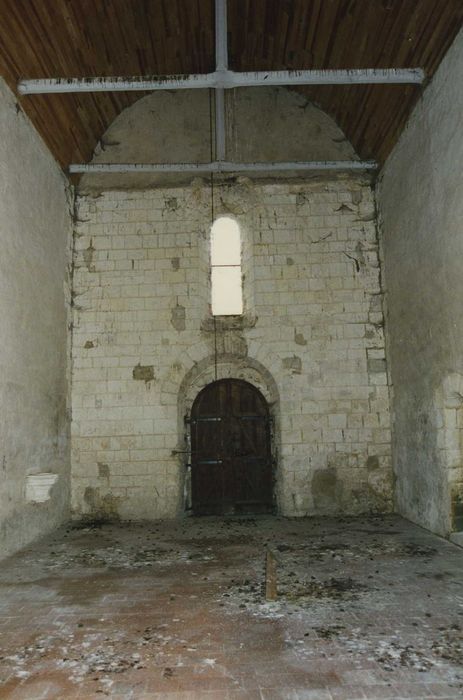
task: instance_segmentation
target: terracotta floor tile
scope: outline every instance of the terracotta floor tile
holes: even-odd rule
[[[0,574],[0,700],[90,700],[107,697],[140,700],[329,700],[455,699],[463,696],[463,613],[457,604],[463,597],[462,550],[396,517],[286,520],[282,518],[208,518],[159,523],[92,526],[71,525],[2,563]],[[272,604],[264,601],[265,557],[268,546],[277,554],[279,599]]]

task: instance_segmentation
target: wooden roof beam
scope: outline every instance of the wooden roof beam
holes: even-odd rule
[[[237,162],[215,161],[207,163],[186,163],[166,164],[156,163],[152,164],[146,163],[106,163],[70,164],[69,169],[70,174],[127,173],[219,173],[260,172],[297,171],[307,171],[336,170],[341,171],[374,170],[379,166],[375,161],[340,160],[342,161],[329,161],[261,162],[243,163]]]
[[[268,86],[337,85],[382,84],[422,84],[425,78],[425,72],[419,68],[409,69],[367,69],[276,71],[238,72],[227,70],[220,70],[207,74],[178,75],[168,76],[67,78],[22,80],[18,84],[18,92],[22,95],[64,93],[135,91],[173,90],[214,88],[219,89],[231,89],[241,87]]]

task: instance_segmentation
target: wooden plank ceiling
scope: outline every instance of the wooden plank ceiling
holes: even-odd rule
[[[203,73],[214,70],[214,0],[0,0],[0,73],[14,91],[19,79],[190,73]],[[228,0],[230,68],[235,71],[293,69],[422,67],[430,79],[463,23],[463,0]],[[414,86],[377,86],[323,86],[298,89],[336,119],[362,159],[374,158],[384,163],[423,88]],[[20,103],[63,168],[73,162],[88,162],[98,141],[114,118],[125,108],[141,97],[140,93],[65,94],[17,97]]]

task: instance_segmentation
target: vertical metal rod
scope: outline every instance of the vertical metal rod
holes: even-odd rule
[[[215,156],[217,161],[224,161],[226,156],[225,116],[225,91],[221,88],[217,88],[215,92]]]
[[[216,0],[215,5],[215,38],[216,60],[216,71],[226,71],[228,68],[228,50],[227,27],[227,0]],[[216,160],[221,161],[225,160],[226,152],[225,119],[225,92],[223,88],[216,88],[215,93],[215,124]]]
[[[215,5],[215,40],[216,62],[216,71],[224,71],[228,69],[228,49],[227,26],[227,0],[216,0]]]

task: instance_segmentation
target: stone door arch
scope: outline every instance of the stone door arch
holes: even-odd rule
[[[200,392],[211,383],[223,379],[233,379],[246,381],[261,393],[268,407],[270,421],[271,443],[271,455],[273,471],[273,493],[274,511],[278,510],[281,501],[282,475],[280,425],[280,399],[277,385],[270,371],[258,361],[252,358],[244,358],[228,355],[217,360],[212,356],[206,357],[195,364],[183,378],[178,391],[178,414],[179,446],[177,452],[180,468],[183,473],[183,511],[192,512],[191,455],[191,428],[190,423],[193,405]]]

